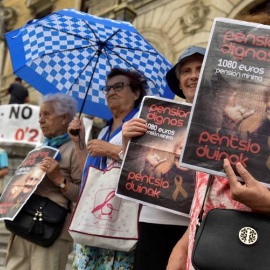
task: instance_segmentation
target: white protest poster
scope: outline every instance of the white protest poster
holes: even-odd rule
[[[43,146],[44,147],[30,151],[26,157],[17,169],[15,173],[6,186],[0,199],[0,220],[13,220],[30,197],[44,177],[46,173],[40,169],[39,165],[42,160],[46,157],[51,157],[57,160],[59,158],[58,156],[59,150],[53,147]]]
[[[187,138],[180,162],[182,166],[212,174],[226,177],[223,167],[223,159],[227,158],[235,170],[235,165],[239,162],[258,180],[270,187],[270,64],[270,26],[222,18],[216,18],[213,25],[197,88],[187,133]]]
[[[191,105],[183,102],[156,97],[144,97],[139,117],[146,120],[149,130],[143,135],[132,139],[129,144],[123,162],[119,181],[116,193],[119,196],[146,205],[184,216],[189,216],[194,195],[195,187],[195,171],[179,166],[179,161],[185,137],[188,120],[190,115]]]

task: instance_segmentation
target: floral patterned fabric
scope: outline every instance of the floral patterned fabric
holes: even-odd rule
[[[230,187],[227,179],[219,176],[215,176],[210,188],[204,207],[204,217],[211,209],[215,208],[234,209],[246,211],[251,211],[251,209],[244,205],[238,202],[233,200],[230,195]],[[207,185],[209,175],[201,172],[197,172],[196,179],[196,186],[193,204],[192,209],[192,214],[190,222],[189,241],[187,264],[186,270],[194,270],[191,262],[191,258],[194,241],[196,226],[197,218],[201,208],[205,193]]]
[[[104,249],[93,247],[86,246],[79,244],[75,244],[73,261],[72,270],[133,270],[134,255],[134,251],[130,252],[126,252]]]

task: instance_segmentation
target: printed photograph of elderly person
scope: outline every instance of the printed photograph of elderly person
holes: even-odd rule
[[[78,137],[70,135],[74,143],[80,168],[84,171],[83,180],[85,180],[88,166],[91,165],[103,169],[114,160],[120,164],[122,160],[122,124],[136,116],[142,99],[146,93],[147,85],[145,77],[136,71],[113,68],[107,76],[106,86],[103,87],[109,109],[112,113],[113,117],[101,131],[97,139],[89,141],[87,145],[80,147],[84,140],[85,132],[82,121],[75,117],[69,126],[68,130],[79,129],[80,133]],[[134,255],[134,251],[128,252],[124,252],[76,244],[74,252],[73,270],[97,270],[104,269],[108,270],[119,269],[126,270],[133,269]]]
[[[172,250],[175,245],[185,232],[190,220],[188,217],[181,216],[144,205],[140,215],[140,235],[136,250],[135,251],[135,259],[134,270],[148,270],[150,269],[161,270],[165,269]],[[167,72],[166,77],[169,86],[174,93],[179,97],[186,98],[186,102],[192,103],[194,98],[200,72],[205,52],[205,48],[193,46],[186,49],[180,56],[177,63],[172,69]],[[133,119],[124,124],[123,129],[123,145],[126,146],[129,140],[134,137],[143,135],[147,130],[148,128],[145,120],[139,118]]]
[[[180,134],[176,134],[174,143],[171,147],[165,143],[167,147],[168,152],[162,150],[150,148],[145,158],[145,162],[143,168],[140,172],[141,175],[147,175],[159,179],[163,179],[169,183],[169,186],[165,190],[159,189],[157,190],[162,190],[159,195],[159,198],[154,199],[142,194],[140,196],[145,202],[149,202],[159,206],[171,209],[187,214],[189,214],[195,188],[195,176],[196,172],[187,168],[182,167],[179,165],[179,161],[185,138],[185,133]],[[137,167],[136,163],[140,161],[135,160],[131,164],[130,170],[126,166],[126,170],[132,171]],[[143,152],[145,147],[139,146],[137,152],[141,153],[139,158],[143,159],[144,154]],[[131,150],[136,152],[136,146]]]
[[[250,172],[256,179],[264,181],[270,185],[270,175],[269,177],[270,169],[270,88],[264,91],[262,99],[263,101],[263,109],[260,113],[254,110],[249,110],[242,106],[237,103],[237,98],[238,92],[234,92],[229,98],[223,113],[223,117],[222,128],[218,131],[219,135],[229,135],[233,134],[237,138],[243,140],[251,140],[252,144],[257,143],[260,147],[260,151],[256,154],[248,154],[249,159],[245,162]]]
[[[54,160],[53,158],[47,157],[40,163],[40,167],[46,174],[42,181],[38,186],[34,193],[44,197],[47,197],[62,206],[66,208],[72,207],[72,202],[76,202],[79,193],[81,178],[81,173],[77,161],[73,144],[67,132],[68,125],[75,115],[77,111],[77,103],[75,99],[66,95],[60,94],[45,95],[40,107],[39,122],[42,132],[45,138],[44,145],[53,147],[59,149],[61,156],[59,161]],[[64,270],[66,266],[68,255],[72,250],[73,244],[72,239],[67,230],[70,217],[70,212],[66,219],[64,227],[59,237],[52,246],[45,248],[23,239],[16,235],[11,234],[6,262],[6,270],[45,270],[49,269],[60,270]]]
[[[27,174],[15,176],[7,186],[3,195],[1,198],[1,203],[0,205],[2,214],[5,214],[5,216],[13,217],[16,212],[21,208],[25,201],[29,198],[30,194],[34,191],[37,185],[42,179],[45,173],[38,166],[31,169]]]
[[[270,196],[269,190],[259,182],[255,180],[251,174],[249,174],[246,169],[239,163],[236,164],[236,170],[243,179],[244,183],[239,183],[228,160],[226,158],[223,164],[224,169],[229,179],[218,176],[214,176],[209,192],[209,195],[205,203],[204,215],[214,208],[236,209],[246,211],[257,211],[269,214]],[[209,175],[202,172],[196,172],[196,179],[195,202],[193,205],[192,214],[189,226],[186,232],[174,248],[172,252],[166,270],[193,270],[194,268],[191,262],[191,258],[198,215],[201,208],[203,198],[205,193]],[[270,25],[270,17],[265,13],[261,13],[257,14],[248,14],[238,18],[246,21],[255,22]],[[260,163],[260,158],[257,159]]]

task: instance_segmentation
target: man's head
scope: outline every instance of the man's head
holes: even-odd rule
[[[166,79],[169,86],[174,93],[179,97],[186,98],[187,102],[192,103],[194,97],[200,71],[203,60],[205,53],[205,49],[201,47],[192,46],[187,48],[180,56],[176,65],[166,73]]]
[[[22,80],[20,77],[16,77],[15,80],[16,82],[20,82],[21,84]]]

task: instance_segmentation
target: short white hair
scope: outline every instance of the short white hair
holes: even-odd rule
[[[77,100],[72,97],[61,93],[56,93],[58,94],[48,94],[42,97],[41,103],[50,102],[53,106],[56,114],[59,115],[68,114],[69,116],[69,123],[70,123],[76,114],[78,105]]]

